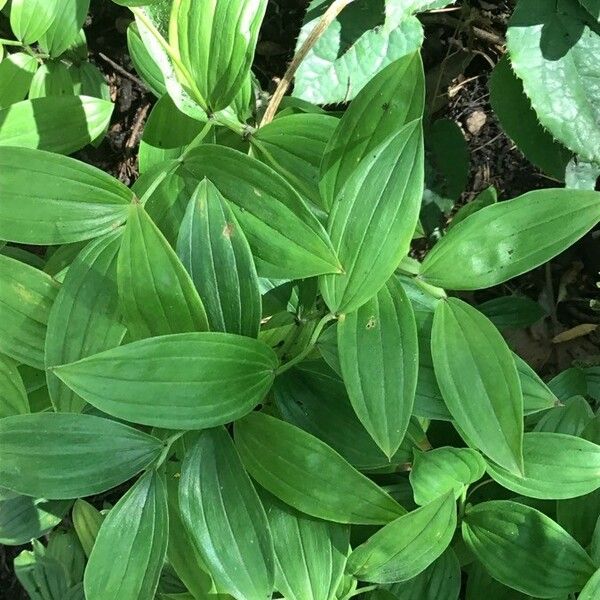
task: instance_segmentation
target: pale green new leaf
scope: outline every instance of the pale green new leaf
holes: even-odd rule
[[[533,596],[544,598],[552,598],[581,590],[595,570],[593,562],[580,545],[560,526],[544,514],[531,507],[511,501],[492,501],[482,503],[468,509],[462,524],[462,535],[468,547],[491,575],[502,583],[514,589]]]
[[[154,337],[121,346],[61,367],[52,369],[72,390],[101,411],[132,422],[164,428],[181,429],[204,429],[236,420],[248,413],[262,400],[270,388],[278,362],[272,350],[261,341],[232,334],[213,332],[197,332]]]
[[[73,526],[86,556],[89,558],[100,528],[105,516],[92,505],[84,500],[78,498],[74,503],[71,515]]]
[[[456,506],[453,493],[447,493],[432,502],[393,521],[375,533],[364,543],[353,550],[348,559],[347,570],[360,580],[379,583],[390,583],[409,580],[418,575],[444,552],[452,539],[457,523]]]
[[[17,368],[17,364],[14,360],[7,356],[0,354],[0,418],[13,415],[30,413],[30,409],[26,390],[20,373]]]
[[[423,191],[423,171],[424,167],[422,125],[420,120],[414,120],[406,125],[363,158],[334,201],[327,228],[335,251],[343,268],[343,273],[324,276],[320,283],[322,294],[330,310],[339,313],[350,312],[358,308],[378,292],[393,273],[408,250],[417,223]]]
[[[132,340],[136,340],[156,336],[196,331],[204,331],[208,329],[208,321],[204,307],[196,289],[184,267],[173,249],[141,205],[132,203],[118,256],[117,277],[119,294],[124,321]]]
[[[284,179],[268,166],[256,159],[235,150],[221,146],[206,144],[191,150],[182,167],[199,182],[206,177],[213,182],[230,205],[247,238],[254,255],[259,276],[278,279],[304,278],[325,273],[339,273],[341,268],[328,235],[301,197]]]
[[[224,428],[204,430],[195,444],[185,456],[180,483],[180,498],[181,516],[207,564],[218,588],[244,600],[263,600],[271,595],[274,578],[274,552],[270,529],[264,509],[250,479],[246,473],[231,438]]]
[[[39,369],[44,369],[44,344],[50,311],[60,286],[58,282],[42,271],[6,256],[0,255],[0,352],[9,356],[18,361]]]
[[[376,484],[357,471],[329,446],[317,438],[290,424],[265,414],[255,412],[235,423],[235,441],[246,470],[262,486],[281,500],[304,513],[319,518],[342,523],[377,524],[386,523],[405,513],[404,509]]]
[[[590,493],[600,487],[600,445],[581,438],[561,433],[533,432],[524,434],[523,445],[524,473],[520,477],[490,462],[487,469],[491,477],[506,488],[528,497],[544,499],[567,499]]]
[[[101,526],[94,544],[85,570],[84,583],[86,600],[105,600],[109,598],[137,599],[141,600],[153,598],[166,555],[168,536],[168,525],[167,494],[164,476],[155,471],[148,471],[138,480],[109,512]]]
[[[468,485],[477,481],[485,474],[486,462],[477,451],[466,448],[441,447],[425,452],[416,452],[409,476],[414,495],[415,503],[423,506],[449,491],[453,491],[455,499],[459,498]]]
[[[513,69],[520,79],[541,124],[556,138],[576,154],[591,162],[600,162],[600,133],[597,125],[600,118],[600,83],[597,76],[597,65],[600,58],[600,37],[596,20],[575,0],[539,0],[535,2],[519,1],[508,25],[507,44]]]
[[[129,54],[136,71],[149,89],[156,97],[160,98],[167,93],[164,77],[160,68],[144,44],[140,35],[136,22],[131,22],[127,30],[127,41]]]
[[[449,298],[436,306],[433,324],[431,345],[435,374],[446,404],[455,421],[468,438],[467,442],[510,471],[517,473],[522,472],[523,406],[522,392],[516,367],[510,350],[501,335],[488,319],[471,306],[456,298]]]
[[[454,290],[472,290],[491,287],[528,271],[546,262],[573,244],[600,221],[600,193],[590,191],[562,189],[545,189],[530,192],[512,200],[501,202],[481,209],[451,229],[434,247],[426,257],[421,270],[421,277],[430,284]]]
[[[2,192],[2,201],[0,205],[0,239],[26,244],[45,245],[54,245],[90,239],[112,231],[126,220],[133,193],[119,181],[98,169],[74,159],[43,151],[26,148],[0,147],[0,188]]]
[[[25,44],[31,44],[39,40],[50,27],[60,0],[11,0],[10,21],[11,28],[17,38]]]
[[[117,257],[121,241],[122,232],[118,231],[89,243],[77,256],[69,268],[50,312],[45,347],[45,367],[52,367],[75,361],[119,345],[126,331],[120,320],[116,279],[117,269]],[[48,388],[55,411],[79,412],[85,402],[53,374],[51,370],[46,372]]]
[[[391,277],[378,294],[357,310],[343,315],[337,326],[339,356],[342,374],[353,407],[360,420],[377,444],[388,457],[393,457],[404,438],[413,409],[418,370],[418,344],[415,318],[410,301],[397,278]]]
[[[156,438],[118,422],[90,415],[50,412],[34,414],[12,416],[0,419],[0,445],[2,449],[2,460],[0,464],[0,481],[7,487],[22,494],[53,499],[69,499],[101,493],[129,479],[152,463],[160,454],[163,448],[162,442]]]
[[[180,229],[177,244],[177,253],[190,276],[204,304],[210,329],[254,337],[258,335],[261,318],[261,298],[257,274],[249,244],[230,207],[212,182],[204,179],[196,189],[190,201]]]

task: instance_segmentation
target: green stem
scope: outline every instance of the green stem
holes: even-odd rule
[[[204,140],[210,132],[214,124],[214,119],[209,119],[199,133],[190,143],[182,154],[179,160],[184,161],[193,149],[202,144]]]
[[[0,45],[9,46],[23,46],[23,44],[19,41],[0,38]]]
[[[301,362],[308,356],[313,349],[326,324],[337,318],[334,314],[326,314],[318,323],[305,349],[296,356],[286,363],[280,366],[276,371],[276,375],[279,375],[285,372]]]
[[[172,446],[174,442],[181,438],[187,431],[179,431],[172,435],[164,441],[164,447],[162,452],[158,459],[154,465],[153,468],[157,469],[164,463],[167,458]]]
[[[138,201],[140,204],[144,205],[151,196],[162,182],[170,175],[177,170],[177,169],[181,164],[181,159],[173,160],[172,164],[171,164],[160,173],[150,185],[146,191]],[[134,202],[136,201],[134,198]]]
[[[367,586],[360,588],[358,588],[353,591],[348,593],[344,598],[343,600],[348,600],[360,594],[366,593],[368,592],[377,590],[380,587],[377,585],[369,585],[371,586]]]

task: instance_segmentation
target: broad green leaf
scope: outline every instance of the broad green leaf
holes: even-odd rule
[[[418,371],[418,344],[415,317],[409,300],[400,283],[395,277],[391,277],[379,293],[357,310],[343,315],[337,326],[339,355],[342,374],[353,407],[361,422],[378,445],[388,457],[392,457],[399,448],[406,433],[413,408]]]
[[[156,97],[160,98],[167,93],[164,78],[160,68],[150,54],[140,36],[136,22],[131,22],[127,30],[127,41],[129,54],[136,71],[149,89]]]
[[[349,548],[349,528],[343,525],[318,519],[305,515],[282,503],[271,495],[265,492],[261,496],[273,538],[275,554],[275,588],[288,600],[329,600],[334,597],[343,575]]]
[[[489,81],[490,101],[495,114],[506,134],[514,141],[525,157],[549,175],[561,181],[564,180],[566,167],[572,155],[564,146],[555,140],[551,134],[541,125],[529,99],[525,94],[521,80],[516,76],[511,67],[510,61],[506,55],[501,59],[493,70]]]
[[[14,497],[0,501],[0,544],[13,546],[27,544],[33,539],[39,538],[58,525],[67,511],[70,503],[69,501],[63,501],[36,499],[29,496],[15,495]]]
[[[400,583],[391,584],[388,589],[392,592],[395,600],[458,600],[461,587],[461,571],[459,562],[455,553],[451,548],[447,548],[444,553],[416,577]]]
[[[494,578],[514,589],[533,596],[548,598],[581,590],[595,569],[590,558],[579,544],[560,526],[544,514],[531,507],[511,501],[500,501],[483,502],[468,509],[462,524],[462,533],[466,544]]]
[[[334,134],[339,120],[334,117],[322,114],[291,114],[277,119],[256,131],[250,138],[252,154],[267,164],[286,179],[302,196],[316,207],[326,211],[330,207],[323,202],[319,189],[319,168],[327,145]]]
[[[165,160],[179,158],[187,146],[200,132],[204,124],[191,118],[179,110],[168,95],[164,95],[154,106],[147,120],[140,143],[138,156],[140,172],[144,173],[152,166]]]
[[[375,76],[352,102],[342,118],[327,145],[321,166],[321,180],[319,184],[325,207],[331,208],[335,199],[362,159],[388,139],[404,125],[422,116],[425,97],[425,87],[422,63],[420,53],[414,53],[395,61]]]
[[[358,470],[374,470],[411,461],[410,446],[405,442],[390,460],[385,456],[359,421],[350,403],[343,381],[322,362],[306,361],[299,366],[277,377],[274,386],[275,402],[280,413],[284,419],[320,439],[336,451]],[[328,398],[325,403],[322,398]]]
[[[531,596],[519,592],[514,589],[504,585],[492,577],[476,559],[467,566],[468,577],[466,587],[466,600],[480,600],[484,598],[491,600],[532,600]],[[562,598],[559,600],[566,600],[566,598]]]
[[[426,257],[421,270],[421,277],[430,284],[454,290],[471,290],[491,287],[528,271],[546,262],[570,246],[600,221],[600,193],[589,191],[561,189],[545,189],[530,192],[512,200],[501,202],[481,209],[450,230],[434,247]]]
[[[55,280],[45,273],[35,268],[8,257],[0,255],[0,352],[18,361],[40,369],[44,369],[44,344],[50,311],[60,286]]]
[[[319,518],[342,523],[377,524],[386,523],[405,513],[404,509],[377,485],[357,471],[329,446],[315,437],[288,423],[262,413],[253,413],[235,423],[235,441],[246,469],[259,484],[281,500],[304,513]]]
[[[179,495],[180,467],[179,463],[170,463],[171,469],[167,469],[167,482],[169,525],[169,539],[167,549],[167,560],[186,587],[192,594],[195,599],[202,600],[211,600],[210,598],[206,598],[213,588],[213,583],[194,537],[187,529],[183,521],[179,501]]]
[[[518,476],[489,462],[487,469],[492,478],[508,489],[532,498],[549,499],[561,499],[572,498],[589,493],[600,487],[600,445],[574,436],[558,433],[533,432],[524,434],[523,442],[524,476]]]
[[[420,47],[423,37],[423,31],[419,22],[412,13],[427,4],[426,2],[386,2],[371,0],[349,4],[333,23],[329,26],[302,62],[296,74],[294,95],[317,104],[325,104],[345,102],[353,98],[377,72],[394,60],[414,52]],[[313,0],[309,5],[297,43],[297,50],[302,45],[328,7],[332,4],[332,0]]]
[[[523,464],[522,450],[523,428],[523,401],[519,378],[512,354],[501,335],[488,319],[471,306],[456,298],[449,298],[436,306],[433,324],[431,345],[435,374],[447,406],[457,424],[475,446],[490,458],[512,472],[521,473]]]
[[[39,149],[62,154],[69,154],[80,149],[97,138],[107,128],[114,106],[111,102],[85,96],[68,96],[52,96],[19,102],[0,111],[0,146],[14,146]]]
[[[205,144],[191,151],[183,164],[184,169],[199,181],[206,177],[213,182],[229,203],[248,240],[255,257],[257,269],[261,276],[278,279],[304,278],[325,273],[341,272],[341,268],[328,235],[297,192],[276,172],[256,159],[226,147]]]
[[[22,378],[17,368],[17,363],[12,359],[7,356],[0,354],[0,418],[20,414],[28,414],[30,410],[27,394]]]
[[[71,75],[75,85],[75,92],[83,95],[90,96],[108,101],[112,100],[111,99],[110,89],[105,77],[98,67],[92,63],[88,62],[83,62],[78,67],[72,66]],[[97,140],[93,140],[92,143],[97,145]]]
[[[600,21],[600,0],[579,0],[580,4],[595,18]]]
[[[584,370],[578,367],[570,367],[557,375],[548,382],[548,387],[560,400],[564,402],[575,396],[587,396],[588,392],[588,385],[586,379],[586,375]]]
[[[33,541],[34,552],[24,550],[14,559],[14,571],[17,578],[27,593],[31,600],[52,600],[60,598],[70,600],[69,595],[67,573],[65,567],[54,557],[47,555],[45,547],[39,542]]]
[[[72,518],[73,526],[86,556],[89,558],[100,528],[105,516],[92,505],[84,500],[78,498],[73,505],[72,514]]]
[[[452,221],[448,224],[448,229],[450,229],[471,215],[485,207],[497,203],[498,199],[498,192],[494,186],[490,186],[481,192],[472,200],[466,204],[460,207],[456,214],[452,217]]]
[[[61,55],[66,51],[77,41],[82,27],[86,19],[89,7],[90,0],[56,0],[56,4],[50,26],[40,38],[40,47],[53,57],[57,57]]]
[[[30,86],[28,100],[50,96],[59,96],[79,94],[80,92],[76,91],[74,82],[69,67],[61,61],[48,61],[39,67],[34,76]],[[48,117],[42,114],[43,105],[37,103],[31,105],[31,108],[26,117],[39,128],[38,121],[42,121],[43,117]],[[59,124],[65,126],[61,117]],[[85,118],[83,121],[83,128],[86,128]]]
[[[555,407],[560,401],[529,365],[517,355],[513,352],[513,357],[519,376],[523,397],[523,410],[525,415],[535,413]]]
[[[276,356],[265,344],[257,340],[232,334],[213,332],[198,332],[155,337],[118,347],[53,370],[71,389],[96,408],[119,418],[156,427],[178,429],[202,429],[234,421],[252,410],[265,396],[272,384],[277,363]]]
[[[168,525],[167,494],[164,476],[154,471],[148,471],[137,481],[110,511],[101,526],[92,550],[85,570],[84,583],[86,600],[104,600],[108,598],[149,599],[154,597],[166,554],[168,537]]]
[[[3,456],[0,466],[0,481],[7,487],[22,494],[53,499],[64,499],[82,497],[103,492],[129,479],[152,463],[161,453],[163,446],[160,440],[118,422],[90,415],[63,413],[40,413],[36,414],[12,416],[0,419],[0,444]]]
[[[510,295],[512,296],[501,296],[477,305],[477,309],[490,319],[494,325],[500,329],[511,328],[523,328],[531,326],[546,315],[546,311],[542,308],[540,304],[524,296]]]
[[[231,209],[215,186],[209,180],[203,180],[196,189],[190,201],[180,229],[177,244],[177,253],[196,287],[205,307],[210,329],[254,337],[258,335],[261,317],[261,298],[255,265],[248,242]]]
[[[55,559],[65,568],[67,580],[69,587],[80,584],[83,579],[86,558],[83,550],[75,532],[71,529],[67,530],[56,529],[49,534],[46,555]]]
[[[557,501],[556,518],[557,522],[585,548],[589,546],[592,540],[594,528],[600,515],[600,488],[591,493],[571,499]]]
[[[587,393],[593,398],[598,401],[600,401],[600,364],[599,366],[589,367],[584,370],[584,376],[586,381]]]
[[[211,113],[228,107],[237,95],[248,76],[253,58],[259,31],[267,4],[267,0],[221,0],[217,3],[213,0],[174,0],[172,5],[171,20],[169,28],[169,43],[177,50],[179,58],[188,72],[184,74],[179,72],[180,79],[184,87],[191,88],[191,94],[207,112]]]
[[[26,96],[35,73],[39,64],[34,57],[22,52],[11,54],[0,61],[0,108],[5,108],[16,102],[23,100]]]
[[[447,493],[428,504],[402,516],[380,529],[363,544],[354,549],[348,558],[347,571],[353,574],[358,580],[380,583],[390,583],[409,580],[423,571],[445,551],[453,537],[457,521],[456,506],[453,493]]]
[[[594,67],[600,57],[600,38],[598,34],[597,23],[576,0],[539,0],[535,2],[518,2],[510,21],[507,36],[507,45],[514,71],[520,79],[542,126],[572,151],[589,161],[600,161],[600,135],[597,125],[600,114],[600,89]],[[560,96],[555,98],[555,90],[561,90]]]
[[[564,405],[555,407],[543,414],[539,421],[535,426],[535,431],[566,434],[574,436],[580,436],[586,426],[594,417],[594,413],[591,407],[585,399],[581,396],[575,396],[565,401]]]
[[[50,27],[56,10],[58,6],[59,0],[12,0],[10,14],[10,26],[16,37],[25,44],[30,44],[39,40]]]
[[[196,542],[208,566],[217,586],[235,597],[250,600],[263,600],[271,595],[274,578],[274,552],[270,529],[264,509],[250,479],[246,473],[231,438],[225,429],[219,428],[202,431],[196,443],[187,454],[183,464],[179,492],[182,519]]]
[[[582,590],[578,597],[578,600],[596,600],[600,595],[600,568],[592,576],[588,581]]]
[[[132,203],[118,256],[117,281],[123,315],[130,337],[134,340],[163,335],[208,330],[208,323],[205,309],[193,283],[176,254],[142,206]]]
[[[116,278],[117,256],[121,241],[121,230],[89,243],[78,255],[69,269],[50,311],[45,346],[45,363],[48,368],[75,361],[119,345],[126,331],[120,322]],[[51,372],[47,371],[48,390],[56,411],[79,412],[84,405],[84,401]]]
[[[377,293],[393,273],[407,252],[417,223],[423,189],[423,142],[421,120],[415,120],[406,125],[363,158],[334,201],[327,228],[335,251],[344,270],[342,274],[329,275],[321,278],[321,292],[331,312],[344,313],[354,311]]]
[[[441,447],[425,452],[415,452],[414,461],[409,476],[414,495],[415,503],[422,506],[453,490],[455,499],[459,498],[468,485],[477,481],[485,474],[486,462],[477,451],[466,448]]]
[[[117,180],[100,170],[74,159],[43,151],[25,148],[0,148],[0,186],[3,198],[0,208],[0,239],[25,244],[54,245],[90,239],[112,231],[126,220],[133,193]]]

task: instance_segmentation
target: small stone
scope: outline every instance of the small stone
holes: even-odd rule
[[[469,115],[466,120],[466,126],[468,131],[473,135],[477,135],[481,130],[487,121],[487,115],[481,110],[476,110]]]

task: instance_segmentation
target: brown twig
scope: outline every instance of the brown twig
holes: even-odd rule
[[[501,36],[495,33],[474,25],[471,25],[459,19],[443,13],[425,13],[420,16],[421,20],[426,24],[439,25],[446,26],[452,28],[468,29],[472,32],[474,36],[487,42],[500,46],[504,46],[506,43],[505,39]]]
[[[98,52],[98,56],[105,62],[111,66],[114,70],[124,77],[132,81],[146,91],[148,89],[145,83],[140,79],[135,76],[125,69],[120,65],[101,52]]]
[[[298,51],[293,58],[285,74],[279,83],[268,105],[261,122],[260,127],[264,126],[272,121],[283,98],[293,79],[298,68],[311,49],[328,27],[345,7],[354,0],[335,0],[333,2],[307,37]]]
[[[125,148],[130,150],[134,148],[138,144],[140,136],[141,131],[151,105],[150,103],[146,103],[137,111],[131,131],[130,135],[126,143]]]

